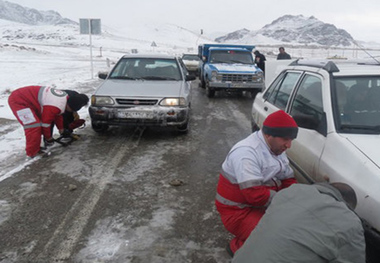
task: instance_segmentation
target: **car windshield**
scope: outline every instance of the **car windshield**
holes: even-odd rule
[[[147,58],[122,58],[117,64],[110,74],[110,79],[118,79],[141,80],[141,79],[148,80],[181,80],[182,78],[176,59]]]
[[[188,55],[184,54],[182,58],[184,60],[199,61],[200,61],[200,58],[196,55]]]
[[[367,76],[365,77],[347,77],[335,78],[334,83],[333,102],[336,122],[338,130],[342,133],[355,133],[360,134],[373,133],[380,134],[380,76]]]
[[[249,64],[253,64],[253,58],[251,53],[249,52],[242,51],[226,50],[212,50],[210,56],[210,62],[213,63],[227,63],[229,64],[234,63]]]

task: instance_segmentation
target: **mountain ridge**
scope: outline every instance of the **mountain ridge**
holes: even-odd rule
[[[312,16],[308,17],[301,15],[285,15],[274,20],[270,23],[258,30],[251,30],[244,28],[215,38],[215,35],[211,38],[204,35],[200,35],[190,30],[180,26],[170,25],[172,27],[177,27],[175,31],[182,31],[181,35],[188,35],[192,34],[195,39],[190,41],[195,44],[190,44],[195,51],[198,44],[212,42],[242,44],[269,45],[267,44],[282,45],[296,45],[332,47],[348,47],[365,41],[355,41],[351,35],[346,30],[338,28],[331,24],[325,23]],[[56,11],[40,11],[3,0],[0,0],[0,20],[12,21],[26,25],[35,26],[45,25],[52,26],[78,26],[78,23],[63,17]],[[46,39],[54,38],[64,40],[69,40],[76,37],[72,36],[59,36],[60,28],[55,32],[49,32],[48,35],[43,32],[25,33],[25,28],[23,32],[15,32],[11,29],[5,29],[2,36],[8,40],[25,38],[29,37],[33,39],[39,38]],[[149,24],[145,30],[139,24],[138,29],[128,36],[135,38],[145,34],[144,40],[149,41],[166,40],[161,34],[166,34],[168,25],[161,26],[154,24]],[[155,27],[154,35],[146,36],[145,31],[149,31],[151,27]],[[184,39],[183,46],[189,37],[180,37]],[[107,30],[102,29],[103,33],[107,34]],[[373,42],[373,46],[378,44]],[[74,29],[75,33],[78,30]]]
[[[223,43],[259,43],[268,39],[272,39],[281,43],[295,44],[294,43],[309,45],[307,44],[315,44],[323,46],[343,46],[345,47],[353,45],[355,40],[353,38],[345,29],[339,29],[334,25],[322,22],[313,16],[307,17],[300,15],[295,16],[293,15],[285,15],[278,18],[271,23],[258,30],[253,30],[241,29],[215,39],[216,42]]]
[[[6,1],[0,0],[0,19],[21,23],[31,25],[49,25],[72,24],[76,24],[78,23],[67,18],[63,18],[58,12],[50,10],[48,11],[40,11],[32,8],[24,7],[20,5]]]

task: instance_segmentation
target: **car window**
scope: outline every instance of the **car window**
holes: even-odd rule
[[[251,53],[249,52],[242,51],[228,50],[212,50],[210,56],[210,62],[213,63],[228,63],[228,64],[232,63],[253,64],[253,57]]]
[[[110,74],[110,78],[119,79],[134,79],[157,80],[181,80],[182,78],[179,67],[175,59],[146,58],[122,58],[117,64],[113,70]]]
[[[316,131],[322,122],[323,116],[322,86],[322,82],[320,78],[316,76],[306,74],[302,80],[298,88],[291,107],[289,113],[296,119],[302,119],[302,124],[300,126],[304,128],[315,129]]]
[[[268,96],[268,101],[279,108],[280,109],[285,110],[287,104],[291,93],[297,82],[299,77],[302,74],[299,72],[287,72],[282,79],[278,82],[276,86],[274,86],[273,90]]]
[[[275,82],[272,82],[268,89],[267,89],[263,95],[263,99],[265,100],[269,100],[268,99],[272,93],[275,88],[278,87],[279,83],[282,82],[283,78],[285,74],[285,72],[281,72],[278,77],[273,81]]]
[[[200,57],[199,59],[198,55],[186,55],[186,54],[182,56],[182,59],[185,60],[200,61]]]
[[[184,65],[183,59],[179,58],[179,62],[181,67],[184,74],[187,75],[189,74],[185,64]]]
[[[352,76],[348,77],[337,77],[334,79],[335,87],[335,92],[333,95],[334,117],[338,126],[337,128],[340,132],[355,133],[361,134],[366,133],[380,133],[380,119],[380,76]]]

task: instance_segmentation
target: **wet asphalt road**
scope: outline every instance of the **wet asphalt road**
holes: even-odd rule
[[[10,211],[6,220],[0,224],[0,262],[210,262],[229,262],[230,258],[225,251],[225,246],[231,237],[223,227],[214,206],[215,191],[221,164],[229,150],[235,143],[250,134],[250,112],[253,99],[249,95],[217,94],[215,98],[209,99],[196,80],[193,84],[192,114],[189,134],[182,135],[167,129],[111,128],[106,134],[97,134],[88,126],[79,132],[82,139],[65,148],[58,147],[51,156],[37,161],[0,183],[0,199],[8,205]],[[176,186],[169,184],[174,180],[181,180],[183,184]]]

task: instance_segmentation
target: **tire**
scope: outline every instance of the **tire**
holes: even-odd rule
[[[251,97],[253,99],[255,99],[256,96],[259,91],[257,90],[252,90],[254,91],[250,91]]]
[[[207,81],[206,86],[206,93],[207,97],[211,98],[215,96],[215,90],[209,87],[209,83]]]
[[[99,124],[91,123],[92,127],[93,130],[98,133],[103,133],[107,131],[109,127],[107,124]]]
[[[251,127],[252,133],[257,131],[260,130],[259,126],[253,121],[255,120],[251,120]]]
[[[206,84],[204,80],[203,76],[200,76],[200,87],[205,89],[206,88]]]
[[[177,127],[177,129],[178,133],[183,134],[187,134],[189,129],[189,122],[187,121],[186,123],[182,125]]]

